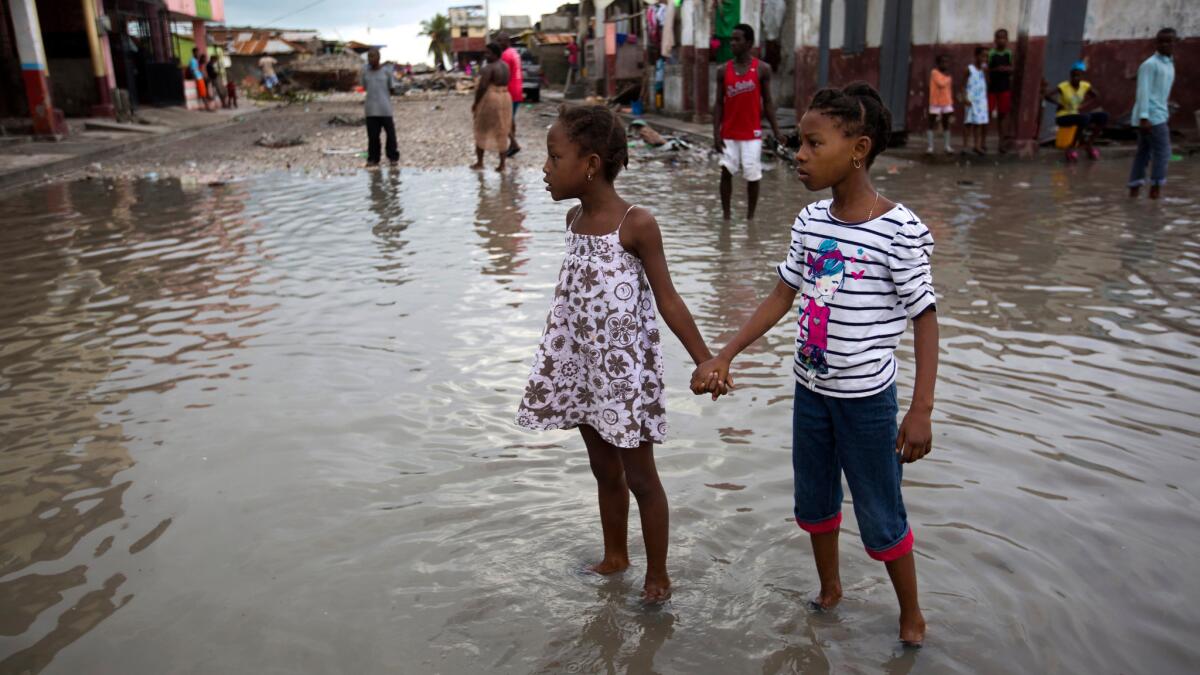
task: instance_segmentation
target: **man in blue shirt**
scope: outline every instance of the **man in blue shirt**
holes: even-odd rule
[[[1128,184],[1131,199],[1138,197],[1141,186],[1146,183],[1146,165],[1150,163],[1150,199],[1157,199],[1166,180],[1167,167],[1171,152],[1170,141],[1168,100],[1174,77],[1173,55],[1176,32],[1173,28],[1163,28],[1156,35],[1156,52],[1142,63],[1138,70],[1136,100],[1131,115],[1131,124],[1138,129],[1138,146]]]

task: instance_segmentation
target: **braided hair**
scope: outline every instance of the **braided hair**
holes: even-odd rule
[[[890,112],[883,103],[879,94],[872,86],[865,82],[857,81],[840,89],[826,88],[817,92],[810,103],[809,110],[816,111],[833,118],[848,137],[867,136],[871,141],[871,146],[866,162],[867,167],[871,166],[876,156],[883,152],[890,140],[892,117]]]
[[[605,178],[611,183],[628,163],[628,151],[626,134],[622,123],[615,113],[605,106],[597,105],[588,106],[562,104],[559,108],[559,121],[571,141],[579,145],[584,155],[596,154],[600,157]]]

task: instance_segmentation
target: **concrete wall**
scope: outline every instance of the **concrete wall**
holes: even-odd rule
[[[1017,136],[1032,136],[1039,114],[1051,0],[913,0],[912,45],[910,56],[908,106],[902,113],[909,131],[922,131],[925,125],[929,73],[937,53],[949,55],[957,89],[976,45],[991,45],[995,29],[1007,28],[1018,68],[1014,76],[1014,96],[1018,107]],[[1152,38],[1161,26],[1175,26],[1183,40],[1177,45],[1177,84],[1172,97],[1183,108],[1171,122],[1191,126],[1193,111],[1200,107],[1200,88],[1181,86],[1189,64],[1200,63],[1200,0],[1089,0],[1081,56],[1089,61],[1089,77],[1101,98],[1101,106],[1117,118],[1127,113],[1133,104],[1137,66],[1153,51]],[[862,79],[878,87],[885,0],[867,0],[866,50],[859,54],[842,54],[845,14],[843,1],[831,2],[829,83],[835,86]],[[797,109],[802,110],[815,91],[818,76],[821,0],[793,0],[795,19],[792,23],[794,50],[792,78]],[[1049,85],[1056,84],[1058,75],[1051,74]]]

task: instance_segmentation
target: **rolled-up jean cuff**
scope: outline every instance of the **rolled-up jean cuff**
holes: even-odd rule
[[[914,537],[911,528],[907,528],[905,533],[898,541],[883,549],[877,550],[865,549],[869,556],[876,560],[888,562],[898,559],[906,555],[912,551],[914,543]]]
[[[841,511],[828,518],[814,522],[806,522],[796,518],[797,525],[803,530],[811,534],[821,534],[835,531],[839,529],[842,518]]]
[[[1144,178],[1142,179],[1135,180],[1127,182],[1127,187],[1131,188],[1140,187],[1144,186],[1148,181]]]
[[[1160,187],[1166,184],[1167,179],[1163,178],[1163,179],[1156,180],[1152,179],[1148,180],[1148,183],[1153,186],[1157,186]]]
[[[1137,181],[1130,181],[1126,186],[1130,188],[1139,187],[1149,184],[1149,185],[1161,187],[1165,185],[1167,181],[1165,178],[1160,180],[1146,179],[1135,180]]]

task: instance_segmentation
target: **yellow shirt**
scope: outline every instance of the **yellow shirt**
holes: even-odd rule
[[[1090,82],[1086,81],[1081,81],[1077,89],[1071,86],[1070,80],[1061,82],[1058,86],[1060,106],[1056,114],[1056,117],[1079,114],[1079,108],[1082,104],[1088,92],[1091,88]]]

